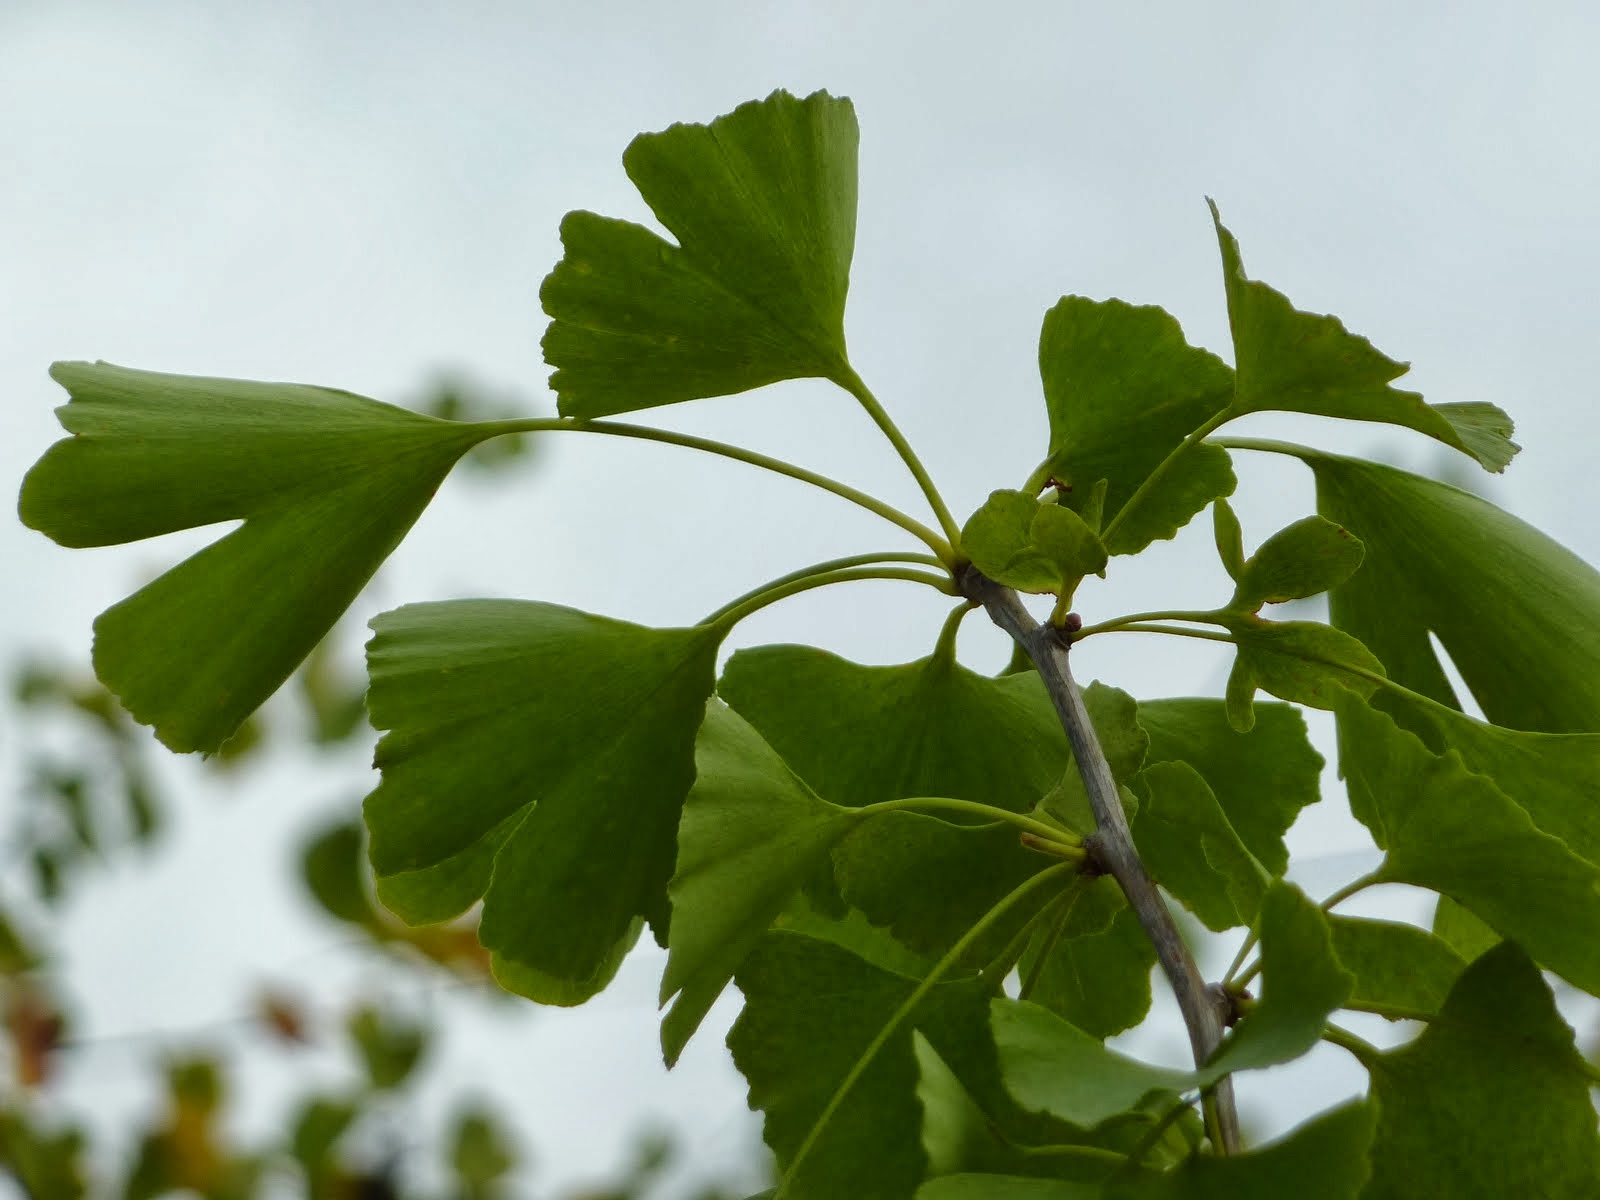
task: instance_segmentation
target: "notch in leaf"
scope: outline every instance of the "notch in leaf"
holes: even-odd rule
[[[1237,239],[1221,222],[1216,203],[1208,200],[1219,242],[1235,358],[1235,393],[1229,410],[1233,415],[1272,410],[1394,424],[1418,431],[1472,457],[1487,470],[1500,473],[1520,449],[1510,438],[1514,424],[1504,410],[1487,403],[1427,404],[1419,394],[1390,387],[1390,382],[1407,372],[1409,365],[1388,358],[1363,337],[1349,332],[1337,318],[1296,310],[1288,298],[1266,284],[1246,277]]]
[[[542,344],[562,416],[589,418],[748,390],[791,378],[823,377],[845,385],[854,377],[846,356],[843,317],[855,235],[858,129],[851,102],[819,91],[801,100],[782,90],[705,124],[683,124],[635,138],[623,157],[628,175],[677,245],[642,226],[581,211],[569,213],[561,225],[564,256],[540,288],[543,307],[552,320]]]
[[[100,615],[95,624],[94,665],[102,682],[173,751],[214,751],[274,692],[334,624],[415,521],[459,456],[498,431],[493,424],[465,425],[434,419],[342,391],[324,388],[159,374],[98,363],[57,363],[50,372],[72,398],[57,414],[72,436],[54,444],[25,477],[18,507],[22,521],[65,546],[80,547],[118,544],[241,518],[241,526]]]

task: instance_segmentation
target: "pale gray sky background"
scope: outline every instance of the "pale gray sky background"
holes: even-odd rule
[[[860,214],[848,331],[855,363],[919,448],[959,516],[997,487],[1018,485],[1046,446],[1034,351],[1042,312],[1065,292],[1168,306],[1194,341],[1227,354],[1226,321],[1206,194],[1240,238],[1248,269],[1309,309],[1333,312],[1414,369],[1407,382],[1435,401],[1493,400],[1515,416],[1524,454],[1486,493],[1594,561],[1600,341],[1589,330],[1600,273],[1598,10],[1593,5],[906,3],[87,3],[5,0],[0,22],[0,475],[14,482],[56,436],[51,360],[94,357],[150,369],[327,384],[402,403],[440,369],[457,369],[548,411],[537,286],[558,257],[557,222],[572,207],[648,220],[619,163],[633,133],[711,117],[778,87],[852,96],[862,125]],[[693,621],[731,594],[805,562],[893,543],[866,517],[828,497],[665,447],[550,438],[537,465],[513,479],[450,481],[352,619],[410,600],[471,595],[535,596],[652,624]],[[160,870],[116,867],[68,907],[63,931],[89,1030],[180,1029],[229,1014],[251,980],[325,954],[327,931],[293,909],[280,840],[369,783],[359,764],[284,762],[226,803],[188,804]],[[704,1156],[737,1156],[755,1126],[713,1032],[704,1032],[671,1078],[657,1067],[652,999],[660,960],[643,956],[612,994],[575,1013],[464,1015],[436,1070],[449,1086],[482,1086],[516,1103],[548,1184],[604,1170],[647,1115],[681,1128]],[[213,534],[99,552],[68,552],[14,524],[0,527],[0,653],[85,658],[94,614]],[[796,384],[646,415],[649,420],[771,450],[916,506],[916,492],[851,400],[820,385]],[[798,598],[749,623],[741,640],[808,640],[867,661],[902,661],[927,652],[945,606],[891,583]],[[1079,597],[1087,620],[1163,602],[1207,604],[1223,590],[1204,523]],[[1085,647],[1078,671],[1146,696],[1218,691],[1223,667],[1204,648],[1107,637]],[[1247,543],[1312,509],[1310,481],[1295,467],[1240,458]],[[1247,1108],[1263,1127],[1290,1123],[1357,1078],[1335,1054],[1247,1092]],[[118,1113],[144,1098],[136,1058],[86,1057],[71,1081],[82,1101]],[[1354,425],[1316,434],[1335,446],[1433,469],[1432,446],[1401,431]],[[1365,842],[1331,798],[1295,829],[1297,851],[1335,855]],[[998,666],[1005,649],[971,620],[961,646],[973,666]],[[1304,434],[1291,418],[1260,417],[1239,432]],[[1357,871],[1335,862],[1305,878],[1321,889]]]

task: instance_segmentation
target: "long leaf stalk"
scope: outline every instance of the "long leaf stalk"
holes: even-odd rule
[[[768,581],[732,599],[704,618],[699,624],[706,625],[713,624],[742,605],[792,583],[856,568],[895,564],[926,566],[942,570],[944,565],[934,556],[912,552],[869,552],[824,561],[800,568]]]
[[[492,427],[495,435],[517,433],[573,432],[598,434],[651,441],[692,449],[741,462],[812,485],[868,510],[906,531],[929,547],[945,564],[953,567],[958,559],[952,543],[922,523],[876,497],[826,476],[778,458],[710,439],[644,426],[609,421],[562,418],[521,418],[483,423],[485,427]]]
[[[1182,1012],[1197,1066],[1208,1061],[1223,1038],[1222,999],[1206,983],[1192,955],[1138,855],[1112,773],[1068,664],[1067,646],[1053,629],[1038,624],[1012,589],[1001,587],[970,566],[961,574],[962,592],[985,607],[993,621],[1027,652],[1037,668],[1066,733],[1098,827],[1086,843],[1100,868],[1115,878],[1141,923]],[[1222,1079],[1214,1092],[1218,1152],[1235,1153],[1242,1146],[1230,1079]]]

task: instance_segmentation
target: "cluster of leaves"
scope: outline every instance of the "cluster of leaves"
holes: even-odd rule
[[[287,1119],[283,1138],[260,1146],[242,1144],[225,1122],[229,1077],[225,1062],[214,1050],[167,1051],[164,1112],[138,1135],[134,1156],[115,1184],[105,1176],[106,1153],[96,1151],[87,1126],[50,1119],[48,1099],[57,1061],[64,1054],[94,1053],[94,1043],[74,1040],[58,1001],[48,950],[7,924],[0,931],[0,991],[7,999],[9,1041],[19,1090],[0,1110],[0,1165],[31,1195],[63,1198],[113,1193],[135,1200],[184,1190],[216,1200],[238,1200],[263,1194],[275,1181],[296,1180],[308,1197],[417,1194],[392,1176],[416,1137],[414,1120],[401,1127],[396,1107],[424,1055],[430,1036],[427,1026],[381,1005],[361,1000],[336,1020],[361,1071],[350,1087],[303,1096]],[[442,1144],[455,1195],[487,1197],[503,1194],[499,1183],[517,1161],[495,1115],[470,1104],[456,1111]],[[242,1028],[261,1030],[290,1052],[319,1041],[315,1016],[287,992],[262,991]],[[304,875],[317,899],[359,890],[361,861],[352,853],[339,862],[330,850],[348,827],[317,837],[305,850]],[[413,930],[403,936],[458,972],[485,977],[481,957],[466,949],[471,930]],[[386,945],[400,937],[374,927],[374,936]],[[453,962],[445,951],[458,944],[464,952]],[[341,868],[348,879],[335,888],[335,871]]]
[[[559,417],[447,422],[329,389],[156,375],[100,364],[57,364],[68,432],[24,482],[22,519],[66,545],[102,545],[232,519],[242,526],[100,616],[94,649],[99,677],[174,750],[216,751],[327,631],[464,453],[500,435],[561,431],[652,439],[779,471],[875,512],[921,546],[822,562],[755,589],[691,628],[652,628],[527,600],[411,604],[373,620],[367,700],[383,779],[364,805],[381,902],[409,923],[440,921],[481,903],[479,937],[503,986],[545,1003],[578,1004],[604,987],[647,924],[665,947],[663,1051],[671,1063],[731,981],[746,1001],[728,1040],[783,1172],[778,1196],[895,1198],[1506,1195],[1589,1196],[1600,1165],[1588,1064],[1556,1008],[1542,970],[1600,994],[1600,822],[1591,798],[1600,758],[1600,574],[1508,513],[1437,481],[1307,447],[1216,436],[1234,418],[1271,409],[1417,430],[1496,472],[1515,454],[1509,419],[1491,404],[1433,404],[1393,386],[1405,366],[1245,273],[1237,243],[1215,212],[1234,365],[1192,345],[1164,310],[1068,295],[1045,315],[1039,357],[1051,437],[1043,463],[958,524],[903,435],[850,364],[842,323],[855,234],[857,127],[848,101],[777,93],[716,120],[638,137],[623,165],[671,239],[626,221],[575,211],[562,222],[563,257],[541,289]],[[603,418],[802,377],[830,380],[859,401],[922,487],[937,529],[855,488],[738,447]],[[1186,1071],[1143,1064],[1106,1047],[1105,1038],[1144,1021],[1168,915],[1102,872],[1125,824],[1141,870],[1211,930],[1248,930],[1239,963],[1223,982],[1230,1032]],[[874,668],[798,645],[720,651],[742,617],[804,589],[865,578],[902,579],[961,598],[928,658]],[[1215,609],[1166,609],[1084,624],[1069,608],[1082,580],[1180,530],[1208,507],[1234,595]],[[1352,809],[1385,854],[1378,869],[1318,904],[1286,881],[1285,830],[1317,795],[1320,762],[1294,704],[1332,711]],[[1076,696],[1058,647],[1117,630],[1208,638],[1236,649],[1225,697],[1137,699],[1103,684]],[[1232,1153],[1227,1078],[1296,1059],[1325,1039],[1348,1049],[1370,1073],[1369,1094],[1318,1116],[1273,1144]],[[1319,509],[1246,554],[1230,496],[1237,450],[1292,455],[1315,474]],[[956,661],[956,629],[973,608],[1014,602],[1008,588],[1054,595],[1052,652],[1028,635],[1034,669],[987,678]],[[1441,895],[1433,930],[1331,912],[1358,888],[1392,881]],[[1340,1010],[1425,1022],[1411,1042],[1382,1053],[1335,1024]],[[1331,623],[1264,618],[1263,607],[1326,592]],[[1443,644],[1491,724],[1464,716],[1429,639]]]

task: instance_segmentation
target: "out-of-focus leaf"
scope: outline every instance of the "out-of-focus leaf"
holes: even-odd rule
[[[414,1070],[427,1046],[428,1036],[424,1027],[372,1006],[362,1006],[352,1012],[346,1023],[346,1029],[362,1060],[371,1085],[378,1090],[389,1090],[402,1085]]]
[[[1589,1085],[1569,1027],[1561,1017],[1536,966],[1517,945],[1507,942],[1485,953],[1463,971],[1440,1012],[1414,1042],[1366,1061],[1379,1118],[1371,1152],[1372,1176],[1363,1200],[1406,1200],[1423,1195],[1462,1197],[1538,1196],[1545,1200],[1589,1200],[1600,1177],[1600,1141]]]
[[[493,1194],[490,1188],[516,1167],[518,1159],[514,1144],[494,1114],[480,1106],[469,1106],[456,1113],[447,1139],[449,1162],[467,1198],[475,1198]]]
[[[1310,1120],[1274,1142],[1250,1151],[1224,1157],[1195,1155],[1172,1171],[1161,1173],[1142,1171],[1119,1179],[1106,1189],[1103,1200],[1288,1200],[1356,1200],[1369,1177],[1368,1151],[1373,1139],[1374,1111],[1367,1103],[1352,1103]]]

